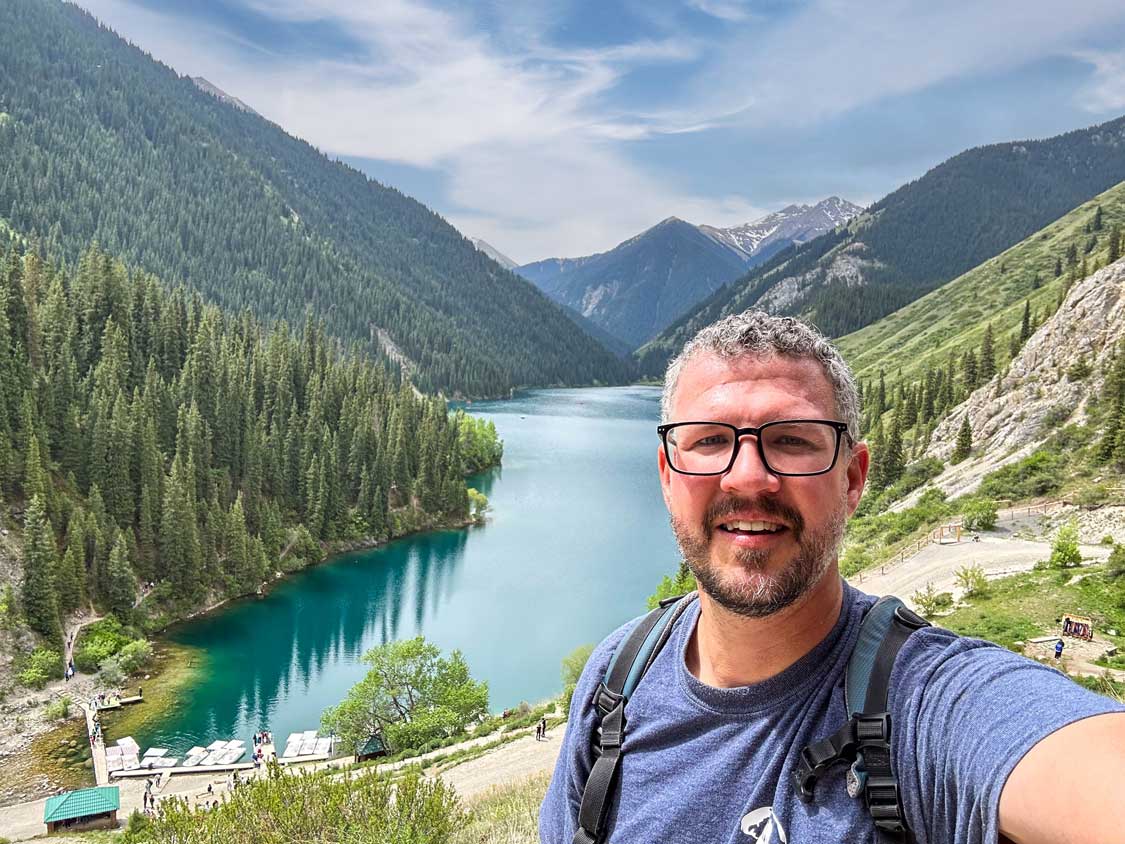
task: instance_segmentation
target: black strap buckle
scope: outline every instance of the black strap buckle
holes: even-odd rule
[[[594,695],[593,702],[599,714],[603,718],[624,700],[624,696],[616,693],[609,689],[603,681],[599,686]]]

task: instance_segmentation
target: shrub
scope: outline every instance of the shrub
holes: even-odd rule
[[[81,633],[74,652],[74,661],[77,669],[86,673],[96,673],[106,659],[116,654],[130,642],[131,638],[117,619],[109,616],[84,629]]]
[[[963,590],[965,597],[971,597],[986,594],[988,585],[983,567],[978,564],[964,566],[958,569],[956,573],[957,584]]]
[[[99,673],[99,681],[104,685],[110,687],[120,686],[125,680],[126,674],[122,668],[118,657],[112,656],[103,661]]]
[[[1080,506],[1091,507],[1106,503],[1109,499],[1109,492],[1108,487],[1104,484],[1093,484],[1080,490],[1075,498],[1075,502]]]
[[[49,720],[55,721],[67,719],[70,714],[70,706],[72,702],[68,695],[51,702],[44,710],[44,716]]]
[[[1107,561],[1107,575],[1113,578],[1116,578],[1125,575],[1125,544],[1114,544],[1113,549]]]
[[[1114,538],[1112,534],[1105,534],[1100,541],[1100,544],[1109,546],[1113,546],[1116,544]]]
[[[576,648],[565,657],[562,662],[562,679],[564,686],[573,685],[577,683],[586,664],[593,651],[594,646],[590,644],[584,644]]]
[[[391,841],[415,844],[436,844],[450,840],[467,819],[455,791],[439,779],[427,780],[414,768],[394,782],[376,775],[337,779],[323,775],[285,775],[272,765],[266,778],[246,782],[210,812],[192,809],[183,801],[172,799],[162,802],[146,838],[154,844],[209,844],[218,841],[253,841],[257,844],[287,844],[291,842],[346,841],[350,844],[384,844]]]
[[[998,513],[997,502],[990,498],[974,498],[968,500],[963,507],[963,527],[969,531],[990,530],[995,527]]]
[[[45,648],[38,648],[27,657],[17,675],[17,679],[20,684],[40,690],[49,680],[61,678],[63,673],[62,656],[56,651]]]
[[[121,649],[117,655],[117,659],[122,670],[126,674],[133,674],[150,661],[153,654],[152,645],[147,640],[139,639],[131,642]]]
[[[845,577],[849,577],[873,565],[874,559],[863,546],[855,545],[850,545],[846,549],[840,560],[840,572]]]
[[[136,844],[147,839],[147,834],[150,830],[152,825],[152,821],[138,810],[134,810],[129,816],[122,839],[125,844]]]
[[[926,617],[932,617],[939,611],[952,606],[952,594],[948,592],[936,592],[931,581],[927,583],[924,589],[916,591],[911,597],[921,614]]]
[[[1058,568],[1065,568],[1079,565],[1082,559],[1078,544],[1078,529],[1076,521],[1072,520],[1060,528],[1053,542],[1051,555],[1049,559],[1049,565]]]
[[[1023,459],[986,475],[979,489],[979,496],[998,499],[1005,498],[1016,500],[1041,496],[1058,489],[1065,474],[1067,459],[1063,454],[1041,449]]]

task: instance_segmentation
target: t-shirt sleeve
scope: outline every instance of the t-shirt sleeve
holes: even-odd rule
[[[1085,689],[1052,668],[980,640],[959,638],[945,630],[925,629],[913,635],[900,653],[892,673],[889,706],[892,715],[893,755],[907,820],[919,844],[984,844],[998,841],[998,808],[1002,789],[1015,766],[1035,744],[1060,728],[1089,716],[1125,710],[1123,706]]]
[[[596,711],[591,703],[594,693],[604,676],[613,652],[628,632],[640,619],[634,619],[611,634],[593,651],[580,677],[571,700],[567,725],[560,752],[553,775],[539,813],[539,831],[541,844],[570,844],[575,833],[577,816],[582,790],[593,763],[592,741],[597,720]]]

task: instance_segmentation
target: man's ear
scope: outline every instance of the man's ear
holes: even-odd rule
[[[671,510],[670,496],[671,470],[668,464],[667,456],[661,443],[658,447],[658,467],[662,493],[666,507]]]
[[[853,514],[859,505],[866,481],[870,465],[870,453],[865,442],[860,442],[851,447],[846,473],[847,485],[847,507],[849,517]]]

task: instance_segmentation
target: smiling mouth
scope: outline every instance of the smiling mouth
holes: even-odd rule
[[[718,524],[718,529],[728,533],[748,535],[770,535],[779,533],[787,530],[786,525],[758,520],[734,520]]]

